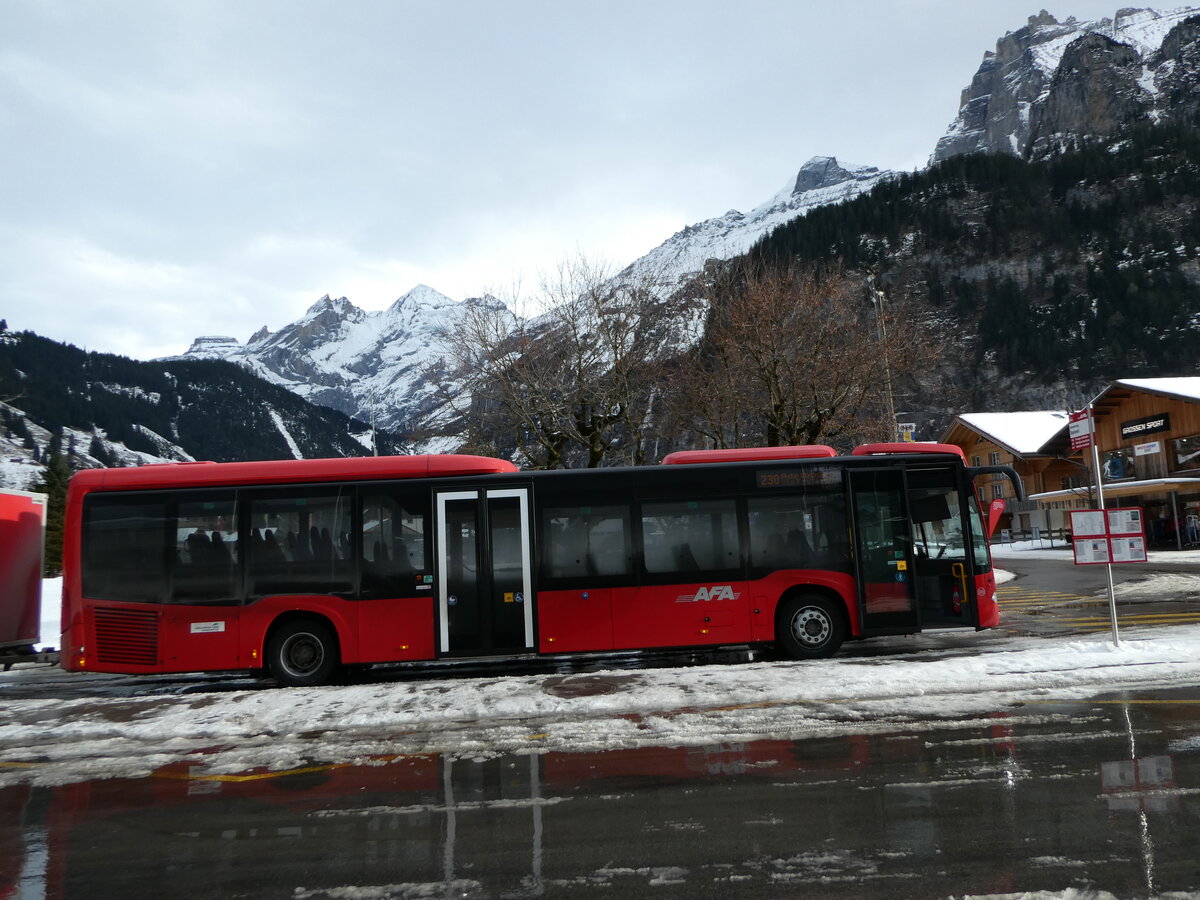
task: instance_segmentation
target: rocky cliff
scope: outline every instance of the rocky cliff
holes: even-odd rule
[[[958,115],[934,150],[932,162],[972,152],[1007,153],[1031,159],[1115,135],[1120,129],[1138,122],[1197,122],[1197,77],[1200,73],[1200,6],[1161,12],[1151,9],[1122,9],[1112,17],[1084,23],[1071,18],[1061,23],[1047,12],[1031,17],[1025,27],[1005,35],[985,57],[969,86],[963,92]]]

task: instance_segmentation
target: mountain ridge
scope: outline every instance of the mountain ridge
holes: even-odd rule
[[[1178,95],[1181,82],[1194,87],[1200,61],[1188,35],[1200,7],[1188,6],[1161,12],[1154,9],[1120,8],[1113,17],[1081,22],[1072,17],[1061,23],[1045,10],[1029,18],[1026,25],[999,38],[994,50],[988,51],[968,86],[962,90],[959,112],[933,150],[930,163],[973,152],[1005,153],[1027,158],[1061,150],[1084,139],[1110,137],[1120,128],[1141,120],[1162,121],[1177,117],[1185,105]],[[1121,69],[1125,74],[1106,85],[1095,80]],[[1113,57],[1106,65],[1088,57],[1108,51]]]
[[[417,285],[381,311],[364,311],[344,297],[321,296],[300,318],[272,333],[264,326],[244,344],[225,336],[199,336],[183,354],[165,359],[222,359],[238,365],[309,400],[363,420],[374,419],[384,430],[428,434],[444,428],[454,416],[445,406],[445,399],[455,388],[439,365],[445,350],[439,335],[459,322],[473,304],[487,304],[500,311],[504,304],[492,298],[470,298],[457,302],[426,285]],[[668,294],[683,287],[710,259],[726,259],[743,253],[772,228],[823,205],[857,196],[896,174],[870,166],[839,163],[834,156],[816,156],[807,161],[779,192],[747,213],[736,211],[688,226],[616,275],[617,281],[642,279]],[[453,436],[425,438],[422,449],[440,451],[453,449],[457,442]]]

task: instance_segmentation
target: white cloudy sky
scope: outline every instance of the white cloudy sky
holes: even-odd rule
[[[1039,0],[746,0],[608,0],[602,4],[555,0],[253,0],[2,0],[0,15],[0,319],[56,339],[142,358],[180,352],[200,333],[245,337],[262,325],[278,329],[326,292],[378,310],[420,282],[458,299],[525,281],[576,251],[623,266],[689,223],[765,201],[813,154],[901,170],[920,167],[957,110],[959,94],[997,38],[1039,10]],[[1117,1],[1068,0],[1050,10],[1061,19],[1111,16]]]

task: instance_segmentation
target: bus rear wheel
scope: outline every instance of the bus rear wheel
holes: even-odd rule
[[[268,671],[279,684],[286,686],[312,686],[328,683],[338,666],[339,656],[336,635],[328,625],[314,619],[300,619],[286,623],[273,633],[268,644],[267,653]]]
[[[776,645],[792,659],[814,659],[831,657],[838,650],[845,638],[845,625],[842,616],[830,601],[814,595],[800,595],[786,600],[779,613],[776,640]]]

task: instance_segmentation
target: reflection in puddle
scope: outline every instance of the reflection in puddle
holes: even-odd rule
[[[0,788],[0,898],[222,897],[241,896],[290,898],[525,897],[571,894],[752,897],[793,896],[808,889],[821,896],[949,896],[1092,887],[1127,896],[1200,887],[1192,849],[1198,805],[1197,753],[1168,754],[1182,743],[1155,725],[1137,737],[1130,709],[1114,706],[1087,716],[1013,725],[1006,717],[932,741],[923,733],[770,741],[580,754],[533,751],[479,760],[430,755],[377,757],[352,765],[304,767],[287,772],[210,773],[202,763],[168,766],[149,778],[90,782],[50,788]]]

